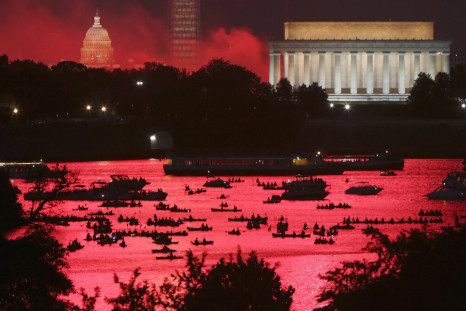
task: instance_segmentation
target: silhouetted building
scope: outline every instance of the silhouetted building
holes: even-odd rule
[[[188,66],[188,67],[196,64],[198,55],[200,36],[201,36],[201,21],[200,0],[170,0],[170,23],[171,45],[171,52],[173,60],[179,65]]]
[[[95,18],[94,19],[94,24],[87,32],[85,37],[83,41],[83,46],[81,49],[81,57],[80,62],[88,67],[93,68],[111,68],[118,67],[114,65],[113,53],[113,49],[111,46],[111,41],[108,33],[106,29],[101,26],[100,21],[100,17],[97,11]]]

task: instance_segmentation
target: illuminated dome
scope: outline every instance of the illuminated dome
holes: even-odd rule
[[[88,67],[95,68],[110,67],[114,67],[113,54],[113,49],[111,46],[111,41],[108,33],[106,29],[101,26],[100,21],[100,17],[97,12],[94,18],[94,24],[87,32],[85,37],[83,41],[83,46],[81,49],[81,58],[80,62]]]

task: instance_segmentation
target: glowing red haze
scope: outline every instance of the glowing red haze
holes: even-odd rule
[[[0,54],[7,54],[11,60],[20,59],[29,59],[51,65],[64,60],[69,60],[79,62],[80,50],[87,29],[92,26],[95,7],[91,0],[69,0],[65,1],[43,0],[2,0],[2,7],[0,14]],[[170,64],[169,49],[169,35],[166,26],[168,22],[153,16],[153,12],[146,11],[137,1],[118,1],[118,10],[111,8],[100,8],[101,23],[108,31],[114,48],[115,60],[123,68],[133,68],[143,64],[148,61],[152,61]],[[210,29],[201,44],[200,66],[213,58],[223,58],[233,63],[246,67],[255,72],[264,79],[267,75],[268,68],[267,53],[268,49],[264,39],[259,38],[247,29],[228,29]]]

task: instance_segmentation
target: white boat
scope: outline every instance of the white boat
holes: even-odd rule
[[[442,185],[435,189],[434,191],[425,195],[430,199],[437,200],[452,200],[461,201],[466,200],[466,172],[456,171],[451,171],[447,176],[442,182]]]

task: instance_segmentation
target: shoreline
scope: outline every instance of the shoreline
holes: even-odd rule
[[[140,122],[114,123],[69,122],[34,125],[17,125],[0,127],[0,140],[2,144],[0,151],[0,161],[29,161],[42,159],[46,162],[75,162],[146,159],[163,157],[167,154],[213,155],[218,154],[226,156],[249,155],[285,155],[313,153],[319,150],[326,155],[351,155],[374,154],[388,149],[393,156],[405,158],[419,158],[428,159],[449,158],[453,159],[466,157],[466,145],[463,140],[466,135],[466,120],[310,120],[285,143],[273,143],[273,134],[263,137],[265,147],[251,147],[246,136],[240,145],[233,145],[229,148],[217,147],[207,131],[199,140],[197,145],[183,146],[177,145],[177,141],[187,141],[186,137],[173,136],[174,148],[170,150],[164,149],[151,149],[150,134],[159,131],[167,131],[167,128],[157,127],[155,122],[145,120]]]

